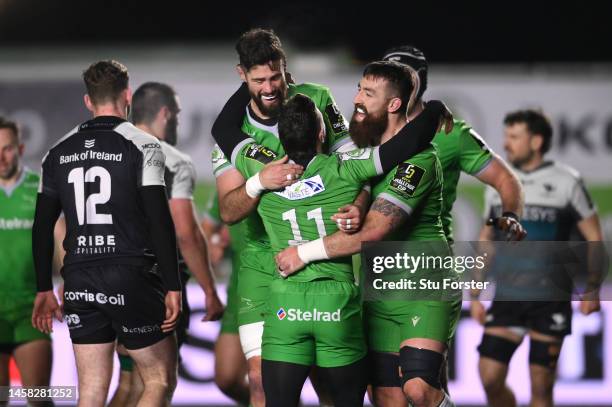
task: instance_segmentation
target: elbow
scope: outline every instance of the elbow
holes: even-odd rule
[[[220,208],[220,216],[224,224],[231,225],[238,223],[240,221],[235,214]]]

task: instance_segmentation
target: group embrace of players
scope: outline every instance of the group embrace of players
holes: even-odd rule
[[[366,241],[436,241],[447,245],[449,255],[453,245],[451,212],[461,172],[469,173],[490,186],[487,219],[481,238],[492,239],[492,230],[509,240],[521,240],[527,235],[518,219],[530,202],[521,185],[523,178],[535,178],[529,185],[542,183],[545,176],[564,181],[563,193],[547,204],[566,211],[559,221],[577,225],[586,240],[602,240],[597,215],[582,183],[574,170],[541,160],[550,145],[551,126],[542,114],[532,111],[515,112],[506,118],[506,149],[521,178],[463,121],[455,120],[441,101],[423,101],[429,67],[422,52],[410,45],[391,49],[378,61],[367,64],[360,79],[350,123],[343,118],[327,87],[309,83],[296,84],[286,70],[287,60],[278,37],[272,31],[254,28],[241,36],[236,47],[242,84],[225,105],[211,129],[216,145],[211,158],[218,191],[207,217],[229,225],[235,255],[221,331],[215,350],[217,381],[222,390],[236,401],[254,406],[298,406],[303,385],[309,375],[323,406],[361,406],[369,385],[371,401],[377,406],[454,406],[446,385],[446,356],[459,316],[461,301],[361,301],[352,258]],[[79,406],[101,406],[106,402],[115,347],[120,354],[123,382],[129,391],[115,393],[114,405],[169,405],[176,384],[177,354],[189,321],[183,289],[190,270],[206,294],[207,320],[219,319],[223,311],[214,286],[204,234],[197,223],[192,202],[195,174],[190,157],[174,148],[180,103],[170,85],[146,82],[132,96],[126,67],[115,61],[99,61],[85,70],[86,105],[95,118],[76,127],[52,147],[43,160],[32,234],[37,289],[31,324],[48,335],[54,317],[67,320],[75,353],[79,382]],[[512,392],[504,384],[510,357],[526,333],[530,334],[534,405],[552,405],[555,364],[567,327],[553,332],[546,328],[551,315],[561,312],[571,320],[570,303],[528,304],[519,311],[495,302],[486,319],[475,292],[472,313],[487,326],[479,349],[481,377],[491,405],[516,405]],[[61,307],[51,285],[54,230],[59,217],[65,225]],[[583,302],[582,311],[589,314],[600,307],[595,297]],[[16,128],[14,138],[0,139],[8,147],[20,144]],[[538,240],[569,240],[558,233]],[[19,346],[0,350],[9,354]],[[33,340],[12,340],[15,345]]]

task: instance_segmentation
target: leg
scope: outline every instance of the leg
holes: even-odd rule
[[[508,365],[514,352],[522,340],[522,336],[504,327],[490,327],[485,329],[482,341],[478,348],[480,354],[479,363],[479,372],[482,384],[486,393],[489,405],[495,407],[511,407],[516,406],[516,400],[512,391],[505,383],[508,371]]]
[[[144,391],[145,387],[141,376],[138,367],[134,363],[132,370],[130,386],[130,391],[128,399],[124,407],[136,407]]]
[[[128,349],[128,352],[135,362],[144,384],[144,390],[137,406],[169,406],[176,386],[177,366],[177,347],[175,335],[170,335],[152,345],[138,349]]]
[[[14,358],[21,375],[23,386],[49,386],[51,373],[52,357],[52,350],[50,340],[44,339],[40,339],[25,343],[17,347],[14,352]],[[34,402],[28,402],[33,406],[44,406],[53,405],[52,401]]]
[[[246,379],[247,375],[247,364],[244,355],[241,350],[240,339],[237,334],[224,333],[222,332],[217,339],[215,346],[215,382],[221,391],[227,396],[242,404],[249,404],[249,384]]]
[[[250,397],[250,404],[254,407],[263,407],[266,405],[264,388],[262,382],[262,364],[261,351],[264,321],[261,321],[239,326],[240,339],[243,351],[247,361],[248,376]]]
[[[562,338],[546,335],[533,331],[530,332],[530,356],[529,354],[531,385],[531,407],[553,407],[553,389],[555,381],[556,365],[561,350],[562,342]]]
[[[370,364],[369,369],[371,377],[373,404],[379,407],[408,407],[408,402],[402,390],[401,384],[400,361],[399,353],[394,353],[370,351],[369,356]]]
[[[78,375],[78,392],[79,396],[78,407],[89,407],[104,406],[106,401],[108,391],[113,367],[113,362],[114,340],[106,343],[84,344],[73,343]]]
[[[120,367],[118,384],[114,394],[109,404],[109,407],[114,407],[125,406],[129,397],[132,377],[132,371],[133,363],[126,350],[123,344],[117,343],[116,350],[119,360]]]
[[[309,376],[312,385],[318,397],[320,407],[327,407],[334,406],[329,387],[329,383],[326,383],[321,377],[320,368],[313,366],[310,372]]]
[[[335,407],[353,407],[362,406],[367,385],[367,359],[365,358],[346,366],[325,368],[320,368],[320,373],[322,381],[329,384],[331,394]]]
[[[310,366],[286,362],[280,362],[267,360],[263,360],[262,365],[263,382],[266,398],[266,407],[297,407],[299,403],[302,388],[311,368]]]
[[[403,341],[400,346],[400,362],[402,373],[402,391],[415,407],[424,407],[446,405],[441,403],[446,402],[446,394],[441,390],[440,375],[441,369],[445,358],[446,344],[435,340],[424,338],[412,338]]]

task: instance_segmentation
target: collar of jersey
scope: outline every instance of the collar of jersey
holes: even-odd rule
[[[248,120],[253,126],[257,128],[268,132],[274,134],[278,139],[278,126],[276,122],[274,125],[268,125],[261,122],[259,118],[255,116],[255,114],[251,112],[250,103],[246,108],[246,112]]]
[[[543,161],[540,165],[532,170],[528,171],[524,171],[519,169],[519,171],[525,174],[530,174],[534,173],[543,169],[551,166],[554,165],[554,161]]]
[[[0,190],[1,188],[9,198],[15,190],[23,183],[25,179],[27,174],[28,168],[22,165],[20,169],[21,173],[19,177],[15,183],[11,186],[7,187],[0,186]]]
[[[97,130],[112,129],[128,120],[115,116],[98,116],[81,124],[79,127],[79,131],[88,130]]]

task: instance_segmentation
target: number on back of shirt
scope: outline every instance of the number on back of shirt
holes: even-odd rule
[[[111,178],[110,174],[104,167],[94,166],[85,171],[83,167],[79,167],[72,169],[68,175],[68,182],[74,186],[76,212],[79,225],[83,225],[86,219],[86,224],[112,224],[112,214],[103,214],[97,213],[96,205],[107,203],[110,199],[111,195]],[[91,183],[99,181],[99,192],[91,194],[85,198],[85,183]]]

